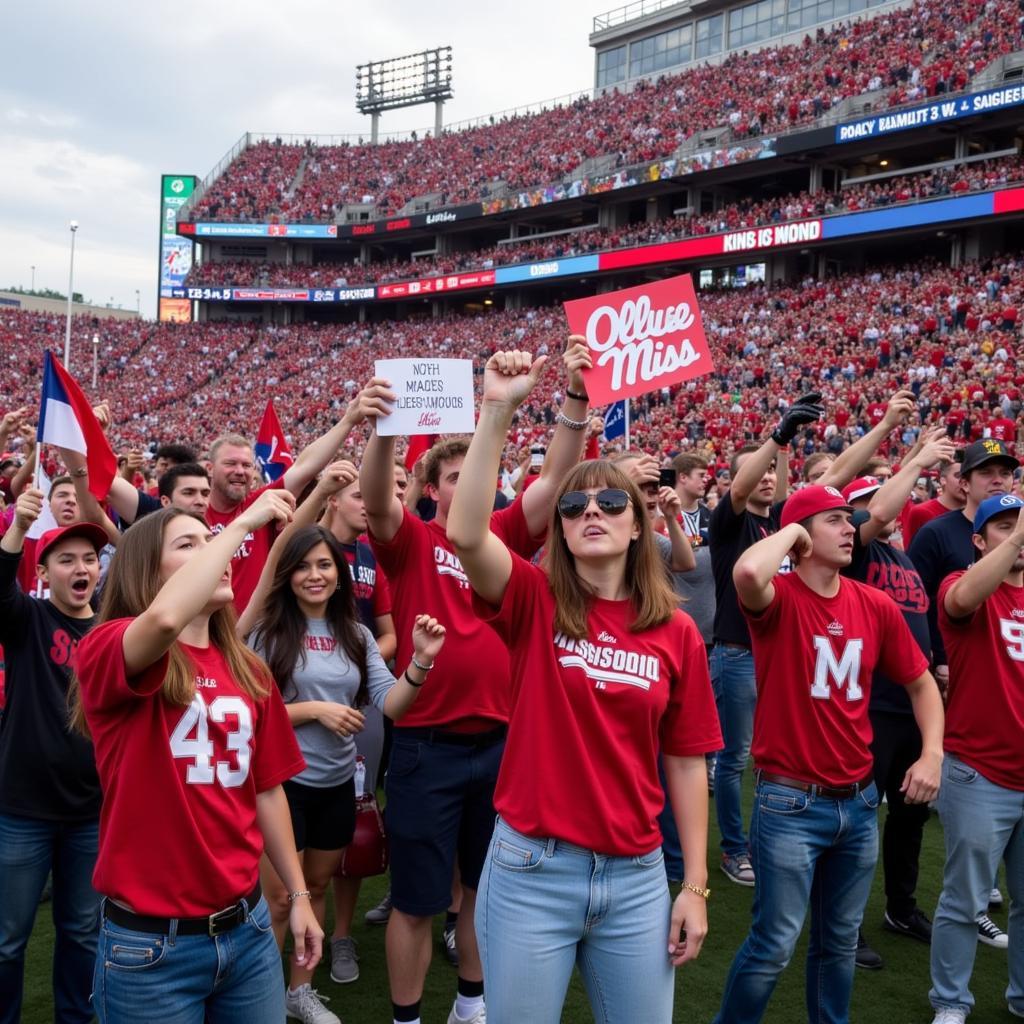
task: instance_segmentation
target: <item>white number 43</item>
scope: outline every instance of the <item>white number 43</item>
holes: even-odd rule
[[[252,719],[250,709],[242,698],[234,696],[219,696],[208,705],[198,692],[170,735],[170,748],[174,758],[183,758],[192,761],[187,767],[186,780],[189,784],[210,785],[216,780],[226,789],[241,786],[248,777],[251,753],[249,742],[252,736]],[[235,728],[226,734],[227,750],[234,753],[237,766],[233,768],[230,761],[214,760],[214,743],[209,737],[209,720],[223,724],[229,716],[234,716]]]

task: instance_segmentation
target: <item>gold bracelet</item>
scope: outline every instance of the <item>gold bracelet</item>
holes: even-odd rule
[[[681,884],[683,890],[687,890],[707,900],[708,900],[712,891],[708,888],[702,888],[697,886],[690,882],[684,880]]]

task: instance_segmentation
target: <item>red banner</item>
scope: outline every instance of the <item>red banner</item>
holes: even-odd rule
[[[565,303],[564,307],[571,332],[585,337],[593,358],[594,369],[584,372],[591,405],[600,406],[625,398],[636,396],[709,373],[713,365],[702,325],[691,276],[681,275],[658,282]]]

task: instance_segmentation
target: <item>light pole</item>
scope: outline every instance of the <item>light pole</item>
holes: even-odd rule
[[[100,342],[98,334],[94,334],[92,338],[93,357],[92,380],[92,385],[94,396],[97,389],[98,377],[98,349]]]
[[[66,319],[64,362],[65,369],[70,369],[71,321],[72,315],[73,280],[75,237],[79,225],[76,220],[71,220],[69,224],[71,235],[71,243],[69,277]]]
[[[32,264],[31,269],[31,292],[34,293],[35,289],[34,285],[35,277],[36,266]]]
[[[141,316],[140,289],[135,290],[137,311],[137,316]]]

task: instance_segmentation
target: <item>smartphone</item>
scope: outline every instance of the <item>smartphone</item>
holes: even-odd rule
[[[531,449],[530,464],[531,469],[539,469],[543,465],[545,454],[545,449],[542,447],[535,447]]]
[[[667,469],[661,469],[659,475],[659,487],[666,487],[675,488],[677,481],[677,471],[671,467]]]

